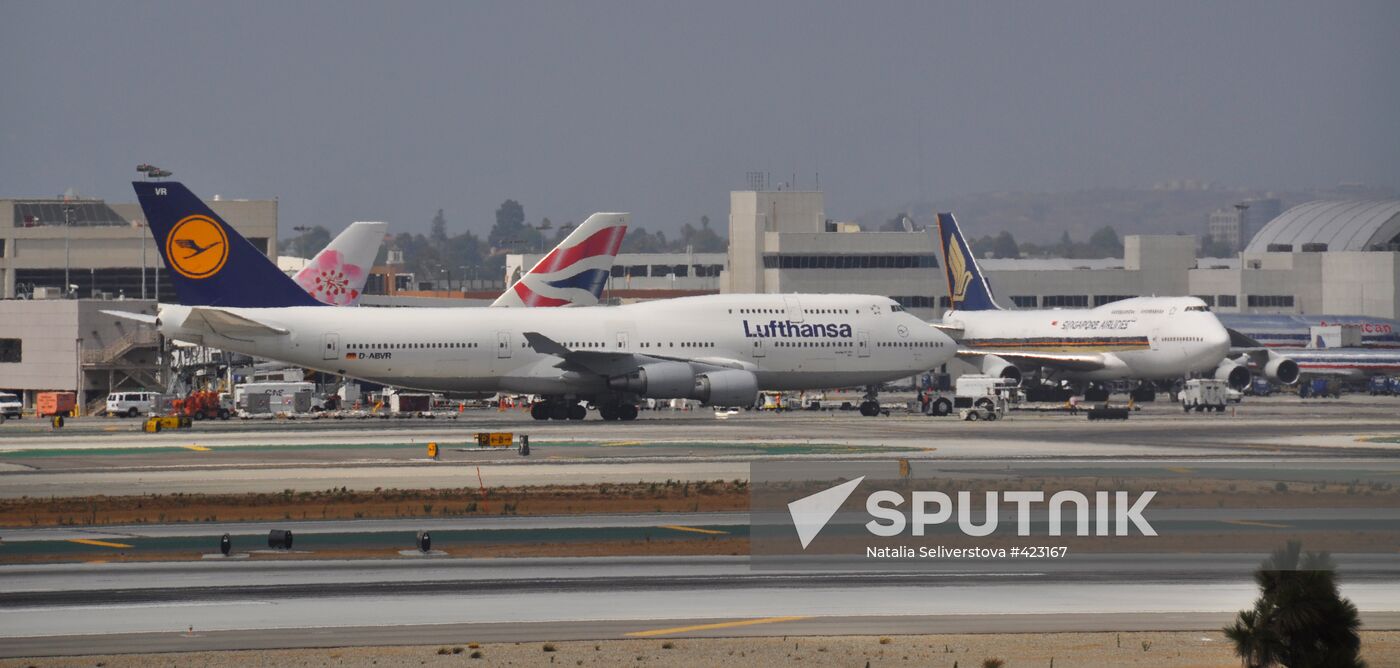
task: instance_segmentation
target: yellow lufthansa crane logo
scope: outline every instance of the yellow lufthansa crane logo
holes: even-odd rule
[[[175,224],[166,241],[165,253],[171,268],[184,277],[197,280],[210,277],[218,273],[226,262],[229,250],[227,234],[219,223],[203,215],[191,215]]]
[[[950,274],[953,278],[951,301],[956,305],[964,300],[967,288],[972,279],[972,274],[967,267],[967,261],[956,239],[950,239],[948,245],[948,261]]]

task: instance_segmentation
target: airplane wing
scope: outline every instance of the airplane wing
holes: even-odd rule
[[[211,333],[226,337],[253,336],[277,336],[286,335],[290,332],[283,328],[260,322],[222,309],[207,307],[193,307],[184,323],[184,327],[192,329],[202,329]]]
[[[717,357],[686,358],[662,355],[588,350],[573,350],[538,332],[524,332],[523,336],[532,348],[538,352],[562,358],[559,368],[569,371],[592,373],[607,376],[616,376],[632,372],[642,364],[658,361],[672,361],[692,364],[704,369],[735,369],[754,370],[754,365],[739,360]]]
[[[145,324],[156,325],[158,316],[126,311],[106,310],[99,311],[104,314],[120,318],[137,321]]]
[[[1234,329],[1226,328],[1230,338],[1231,355],[1234,356],[1241,354],[1250,354],[1267,350],[1266,346],[1260,342]]]
[[[1104,356],[1098,353],[1062,353],[1026,351],[1022,352],[1015,351],[960,349],[957,353],[958,358],[970,361],[979,361],[986,356],[996,356],[1019,366],[1053,367],[1073,371],[1091,371],[1104,368],[1106,364]]]
[[[1230,338],[1230,349],[1226,358],[1240,364],[1245,364],[1254,368],[1261,368],[1280,354],[1271,350],[1260,342],[1236,330],[1227,328]]]

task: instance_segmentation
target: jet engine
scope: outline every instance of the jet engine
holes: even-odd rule
[[[1299,365],[1293,360],[1270,351],[1268,360],[1262,370],[1265,377],[1271,381],[1281,383],[1285,385],[1293,385],[1297,383],[1300,376]]]
[[[643,365],[628,374],[610,378],[608,384],[611,389],[654,398],[690,398],[696,385],[696,377],[694,371],[689,364],[681,362],[658,362]]]
[[[695,377],[691,398],[700,399],[705,405],[746,407],[755,404],[758,391],[757,377],[752,372],[741,370],[721,370],[705,373]]]
[[[1022,372],[1018,367],[1001,357],[993,355],[987,355],[982,358],[981,369],[982,373],[989,376],[1012,380],[1018,385],[1022,382]]]
[[[1241,390],[1249,386],[1252,380],[1252,375],[1248,367],[1229,358],[1221,361],[1213,375],[1214,379],[1225,381],[1232,389]]]

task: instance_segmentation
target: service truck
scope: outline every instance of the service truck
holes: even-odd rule
[[[995,419],[1003,416],[1010,405],[1021,398],[1016,380],[981,374],[964,374],[955,381],[953,397],[939,396],[930,400],[928,411],[931,416],[948,416],[958,409],[959,415],[966,419],[970,415],[977,414],[976,419]]]
[[[1187,412],[1194,410],[1198,412],[1209,411],[1224,412],[1228,396],[1228,381],[1212,379],[1189,379],[1185,384],[1180,396],[1183,410]]]

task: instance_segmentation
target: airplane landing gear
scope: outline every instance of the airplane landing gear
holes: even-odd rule
[[[549,404],[545,402],[537,402],[531,405],[530,413],[533,419],[541,421],[549,419],[550,413]]]
[[[556,420],[564,420],[569,419],[570,409],[570,405],[563,401],[551,401],[549,404],[549,418]]]
[[[533,419],[542,421],[547,420],[583,420],[587,414],[586,408],[580,403],[557,397],[553,397],[534,403],[531,407],[530,413]]]
[[[605,403],[598,406],[599,416],[606,421],[628,421],[635,420],[638,414],[638,410],[636,406],[632,404],[626,403],[617,404],[613,403]]]
[[[1147,403],[1154,402],[1156,398],[1156,386],[1150,382],[1145,381],[1141,383],[1130,392],[1130,399],[1136,403]]]
[[[1095,403],[1107,401],[1110,395],[1109,391],[1105,386],[1095,383],[1091,383],[1086,388],[1084,394],[1084,398],[1086,402]]]
[[[878,392],[876,386],[869,386],[862,402],[859,406],[859,411],[862,416],[870,417],[877,416],[882,412],[878,400]]]

